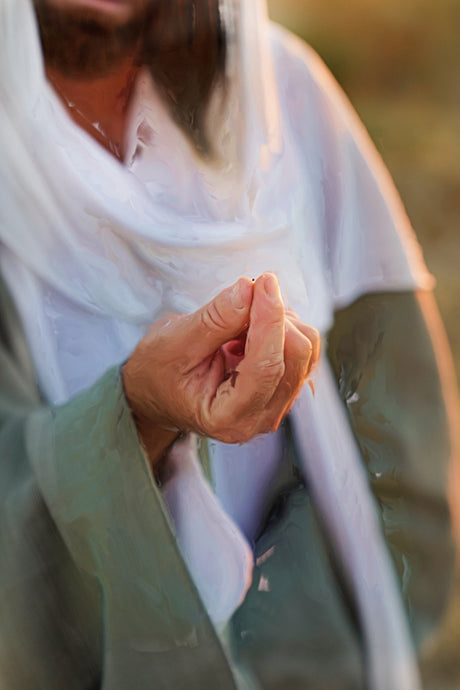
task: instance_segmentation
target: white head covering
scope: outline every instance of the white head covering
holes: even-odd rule
[[[73,123],[45,80],[34,16],[29,0],[0,0],[0,265],[21,314],[44,393],[51,403],[60,404],[95,381],[107,367],[126,358],[142,335],[145,325],[168,311],[192,311],[241,275],[256,276],[267,270],[277,273],[284,296],[301,318],[325,332],[332,324],[334,309],[371,290],[403,290],[432,284],[396,195],[352,111],[313,54],[279,32],[270,32],[263,0],[228,0],[221,6],[230,42],[227,69],[230,93],[224,105],[217,91],[208,112],[220,115],[214,141],[227,165],[217,168],[196,157],[183,133],[172,123],[148,76],[140,77],[131,115],[131,129],[145,122],[157,134],[130,166],[123,166]],[[381,535],[362,462],[326,362],[322,361],[317,377],[315,399],[307,386],[293,409],[295,431],[302,449],[315,449],[301,458],[310,486],[353,587],[366,640],[372,690],[415,690],[418,686],[408,631],[394,576]],[[230,605],[225,604],[213,620],[221,623],[242,597],[241,586]],[[245,582],[248,564],[247,546],[241,541],[240,557],[246,563],[239,580]],[[210,608],[214,597],[201,593]],[[190,456],[188,445],[181,457]]]

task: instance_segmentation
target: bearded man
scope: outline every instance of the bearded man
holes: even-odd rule
[[[263,3],[255,0],[34,0],[0,0],[0,124],[2,141],[0,219],[1,318],[0,417],[1,478],[0,683],[4,689],[299,688],[410,690],[420,687],[415,655],[439,618],[447,597],[454,563],[446,490],[454,397],[446,347],[430,290],[432,283],[403,210],[385,170],[342,93],[313,52],[267,20]],[[319,333],[328,338],[320,356]]]

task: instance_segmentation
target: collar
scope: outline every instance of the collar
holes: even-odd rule
[[[125,165],[130,168],[137,158],[141,156],[144,149],[153,144],[155,137],[155,120],[158,120],[158,115],[160,100],[155,88],[152,78],[147,68],[143,67],[140,71],[136,79],[131,103],[128,112],[124,161]]]

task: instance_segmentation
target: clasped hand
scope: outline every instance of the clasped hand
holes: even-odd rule
[[[276,276],[266,272],[254,282],[247,278],[241,278],[232,286],[224,290],[204,307],[189,315],[173,316],[156,322],[140,342],[123,369],[125,392],[139,432],[154,468],[180,431],[191,431],[228,443],[244,443],[258,434],[276,430],[291,407],[319,357],[320,339],[318,332],[300,321],[295,313],[284,308]]]

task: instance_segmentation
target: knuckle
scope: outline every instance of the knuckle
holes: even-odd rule
[[[316,328],[312,327],[311,328],[311,335],[313,339],[319,342],[321,339],[320,333]]]
[[[287,318],[291,318],[295,320],[299,320],[299,316],[296,311],[290,308],[288,308],[285,310],[285,314]]]
[[[267,405],[269,400],[273,393],[274,386],[271,380],[267,381],[263,382],[262,381],[258,391],[253,395],[251,402],[251,411],[256,413],[260,413],[260,411],[264,410]]]
[[[259,419],[257,425],[253,431],[253,435],[264,434],[268,433],[272,431],[274,427],[276,415],[272,413],[269,415],[265,415]]]
[[[228,428],[224,429],[220,428],[215,430],[211,437],[221,442],[229,444],[240,444],[244,443],[249,440],[243,430],[235,428]]]
[[[202,311],[201,316],[201,321],[204,327],[214,330],[224,330],[227,325],[226,321],[216,301],[213,301]]]
[[[246,443],[251,440],[252,436],[252,434],[245,429],[243,429],[236,432],[235,431],[232,435],[232,442],[235,443],[242,444]]]
[[[311,341],[313,355],[315,359],[318,359],[321,351],[321,336],[318,330],[312,328],[309,337],[310,343]]]
[[[304,342],[302,344],[303,346],[301,352],[302,352],[302,356],[305,361],[309,361],[311,358],[313,354],[314,347],[312,341],[308,338],[304,338]]]
[[[289,364],[288,369],[288,379],[304,378],[313,361],[313,350],[311,342],[303,338],[304,342],[298,344],[297,348],[292,351],[288,361]]]
[[[260,433],[258,424],[259,416],[246,415],[245,417],[240,419],[230,426],[219,429],[215,437],[227,443],[238,444],[243,444],[249,441],[258,433]]]
[[[287,399],[291,399],[298,387],[299,380],[303,378],[299,373],[296,377],[291,377],[287,378],[283,382],[282,387],[280,391],[281,395],[281,400],[280,405],[284,405],[283,401]],[[291,380],[295,378],[298,380]]]
[[[313,343],[309,336],[298,331],[296,332],[290,333],[289,342],[289,352],[292,352],[296,357],[305,359],[311,357],[313,349]]]
[[[255,423],[251,420],[245,427],[240,430],[240,438],[239,443],[245,443],[249,442],[253,437],[259,433],[258,428]]]
[[[225,408],[218,404],[218,400],[215,396],[210,398],[198,405],[195,413],[196,423],[201,433],[214,439],[221,440],[221,435],[227,433],[231,428],[228,423],[228,419],[225,418]]]
[[[213,436],[213,426],[209,419],[209,416],[205,408],[199,407],[195,412],[195,420],[194,424],[196,428],[195,430],[201,433],[211,437]]]
[[[285,370],[285,366],[284,357],[282,354],[278,354],[259,362],[257,366],[258,370],[258,374],[266,380],[281,379],[284,374]]]

